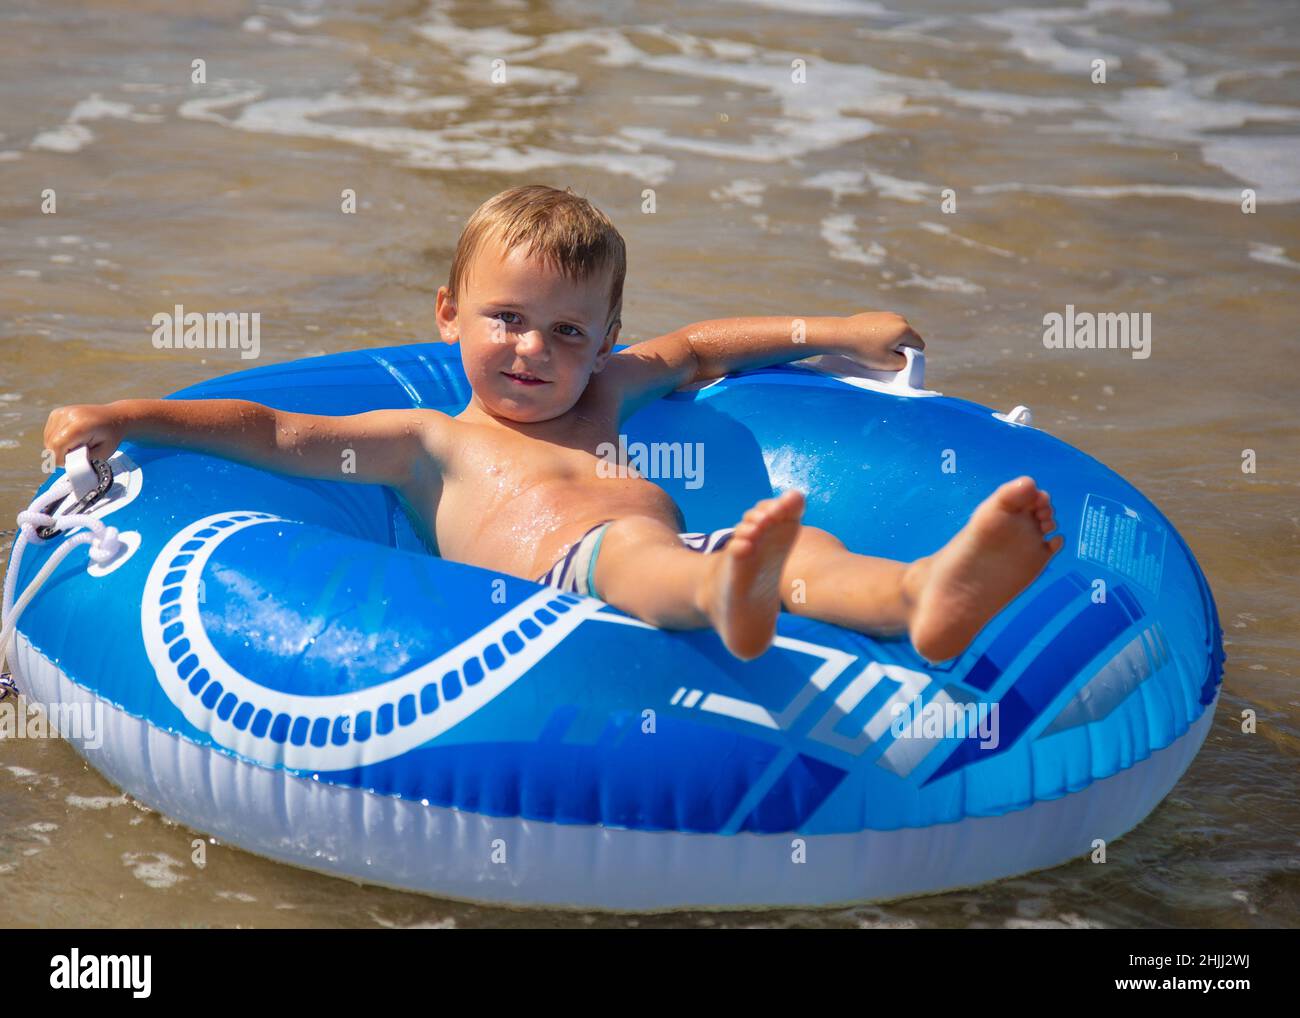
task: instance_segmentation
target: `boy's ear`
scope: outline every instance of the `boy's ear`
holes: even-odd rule
[[[608,331],[598,353],[596,360],[593,366],[593,372],[600,372],[603,368],[612,354],[614,345],[616,345],[621,328],[621,319],[615,318]]]
[[[441,286],[438,291],[436,299],[435,316],[441,339],[445,343],[453,345],[459,342],[459,327],[455,300],[447,286]]]

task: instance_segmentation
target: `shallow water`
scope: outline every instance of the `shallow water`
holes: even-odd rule
[[[149,320],[172,305],[262,313],[261,363],[435,335],[432,303],[465,216],[496,190],[530,180],[575,187],[612,216],[629,243],[624,337],[645,339],[694,320],[741,314],[845,314],[873,307],[901,311],[929,341],[928,385],[1002,409],[1029,403],[1039,425],[1106,462],[1142,487],[1178,526],[1201,561],[1217,597],[1230,655],[1215,725],[1201,754],[1168,799],[1098,867],[1082,862],[960,893],[840,910],[626,917],[484,908],[352,884],[210,845],[204,869],[191,864],[191,832],[125,799],[61,741],[10,740],[0,746],[0,925],[482,926],[486,925],[1295,926],[1300,915],[1300,693],[1300,471],[1296,433],[1300,225],[1300,10],[1288,3],[1101,1],[1065,8],[827,0],[729,2],[685,12],[683,4],[195,3],[10,0],[0,42],[0,508],[10,521],[39,484],[42,425],[53,406],[165,393],[249,364],[233,352],[155,351]],[[1137,360],[1124,350],[1045,350],[1042,317],[1069,304],[1081,310],[1152,313],[1151,357]],[[357,191],[358,214],[340,214],[342,189]],[[206,60],[207,84],[190,83],[193,59]],[[1258,734],[1240,733],[1245,709],[1258,713]],[[1093,59],[1106,59],[1107,83],[1089,80]],[[1242,189],[1256,191],[1257,212],[1242,214]],[[45,188],[55,189],[57,213],[40,212]],[[940,209],[941,189],[955,190],[957,212]],[[793,60],[806,62],[806,83],[791,82]],[[655,190],[656,212],[642,213],[643,189]]]

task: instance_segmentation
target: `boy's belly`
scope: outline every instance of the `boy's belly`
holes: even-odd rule
[[[457,499],[445,491],[438,510],[437,539],[442,557],[532,579],[542,574],[595,523],[631,515],[644,515],[659,519],[676,531],[684,530],[684,518],[670,495],[654,483],[640,478],[608,479],[588,481],[552,480],[538,483],[496,504],[493,500]]]

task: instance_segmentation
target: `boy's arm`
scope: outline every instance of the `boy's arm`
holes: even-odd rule
[[[180,446],[226,457],[246,464],[293,475],[405,487],[421,454],[437,456],[440,412],[428,410],[379,410],[345,417],[322,416],[278,411],[255,402],[233,399],[193,400],[132,399],[106,404],[62,407],[51,413],[45,429],[45,445],[61,464],[67,451],[86,444],[92,457],[106,459],[123,439]]]
[[[684,386],[729,374],[826,354],[843,354],[873,369],[899,370],[907,364],[902,347],[924,348],[924,342],[902,316],[889,312],[869,312],[847,317],[751,317],[704,321],[632,346],[610,359],[605,369],[620,391],[623,420],[646,404]]]

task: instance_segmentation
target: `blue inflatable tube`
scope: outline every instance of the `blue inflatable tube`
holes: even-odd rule
[[[775,646],[752,663],[732,658],[711,631],[661,632],[601,602],[431,555],[395,494],[383,487],[284,476],[176,448],[127,443],[112,457],[113,487],[92,512],[122,532],[126,548],[110,563],[92,566],[75,550],[59,563],[19,619],[12,658],[19,687],[35,701],[102,709],[103,732],[65,736],[117,787],[184,824],[266,857],[363,881],[475,901],[618,909],[818,905],[943,891],[1064,863],[1132,830],[1174,786],[1207,736],[1224,662],[1214,600],[1196,561],[1169,521],[1138,490],[1100,463],[1048,434],[965,401],[785,366],[730,377],[649,405],[624,425],[630,451],[702,442],[706,483],[659,477],[696,531],[733,524],[755,500],[794,486],[808,494],[805,522],[835,532],[852,550],[907,560],[935,551],[999,482],[1028,473],[1052,494],[1066,546],[1034,584],[1000,613],[962,657],[935,668],[901,639],[876,639],[783,612]],[[176,398],[241,397],[291,411],[338,414],[408,406],[459,413],[470,397],[456,348],[430,344],[343,353],[243,371],[177,392]],[[28,546],[15,580],[22,592],[68,534]]]

